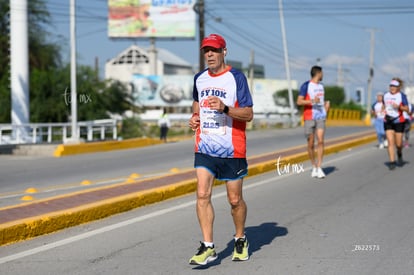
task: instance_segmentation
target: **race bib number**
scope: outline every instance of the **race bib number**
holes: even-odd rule
[[[201,123],[202,133],[204,134],[208,134],[225,135],[226,131],[226,116],[225,114],[215,113],[210,113],[212,114],[207,114],[201,119]]]
[[[387,114],[391,116],[398,116],[398,112],[396,111],[392,105],[387,105],[386,108],[386,114]]]

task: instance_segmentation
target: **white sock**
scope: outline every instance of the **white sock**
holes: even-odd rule
[[[214,247],[214,243],[212,242],[203,242],[206,247],[214,248],[212,247]]]
[[[239,239],[246,239],[246,238],[245,234],[243,237],[234,237],[234,240],[237,241]]]

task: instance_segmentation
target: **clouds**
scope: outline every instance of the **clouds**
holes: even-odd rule
[[[304,69],[308,70],[314,65],[318,63],[323,67],[330,67],[337,68],[340,63],[341,66],[345,66],[358,65],[365,64],[366,62],[363,57],[347,56],[336,54],[331,54],[325,57],[317,58],[313,58],[305,56],[295,57],[291,62],[291,68],[296,70],[300,70]]]
[[[410,81],[414,80],[414,52],[410,52],[405,55],[400,57],[396,57],[389,59],[383,64],[379,67],[380,72],[384,74],[384,76],[388,77],[389,78],[396,76],[400,77],[406,81]]]
[[[366,62],[363,57],[351,56],[343,56],[336,54],[330,54],[321,60],[322,64],[326,66],[338,66],[339,64],[344,65],[357,65],[362,64]]]

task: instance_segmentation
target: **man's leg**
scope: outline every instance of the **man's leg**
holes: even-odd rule
[[[214,177],[209,171],[203,168],[196,168],[197,180],[197,202],[196,206],[197,214],[198,218],[204,241],[202,242],[200,247],[195,255],[191,259],[190,257],[189,263],[195,265],[205,265],[212,261],[214,261],[218,256],[214,249],[213,240],[213,233],[214,211],[211,201],[212,188]]]
[[[207,170],[203,168],[196,168],[197,180],[197,201],[196,205],[197,215],[202,233],[205,242],[213,242],[213,231],[214,215],[214,211],[211,200],[213,182],[215,177]]]
[[[317,165],[314,154],[315,154],[314,149],[314,133],[311,133],[307,135],[307,149],[309,158],[313,167],[316,167]]]
[[[236,230],[235,237],[238,238],[244,237],[245,233],[245,225],[247,213],[247,207],[243,197],[242,191],[243,179],[239,179],[232,181],[228,181],[226,186],[227,188],[227,192],[228,200],[231,206],[231,212]]]
[[[317,163],[317,167],[320,168],[322,164],[324,149],[324,136],[325,130],[322,128],[320,128],[316,130],[317,140],[317,153],[318,157]]]
[[[243,179],[240,179],[232,181],[228,181],[226,186],[227,190],[228,200],[231,206],[231,214],[232,214],[236,232],[235,235],[235,245],[233,254],[232,259],[234,261],[245,261],[249,259],[249,254],[248,250],[249,244],[247,239],[245,235],[245,224],[247,212],[247,207],[245,202],[243,198],[242,191]]]

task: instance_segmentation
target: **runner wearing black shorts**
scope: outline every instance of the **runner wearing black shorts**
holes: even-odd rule
[[[253,104],[247,80],[243,73],[225,64],[225,57],[227,53],[226,43],[223,37],[216,34],[212,34],[202,40],[201,50],[209,67],[195,75],[193,93],[193,114],[188,125],[195,131],[195,158],[194,165],[197,177],[197,195],[196,212],[203,238],[196,254],[190,258],[189,263],[195,265],[205,265],[217,259],[218,255],[215,250],[213,238],[213,225],[215,215],[211,199],[214,180],[219,179],[226,182],[227,197],[231,207],[231,213],[235,227],[234,242],[232,261],[245,261],[249,259],[249,243],[245,233],[245,224],[247,212],[247,207],[243,197],[243,179],[247,174],[246,147],[246,122],[251,121],[253,117]]]
[[[403,81],[399,78],[393,78],[389,86],[389,91],[383,97],[385,108],[384,128],[388,142],[388,153],[390,162],[389,167],[390,170],[394,170],[397,165],[401,166],[404,164],[402,152],[403,144],[403,136],[405,125],[405,119],[403,115],[404,110],[405,112],[409,111],[407,98],[405,94],[400,91],[403,85]],[[398,164],[395,160],[395,147],[397,150]]]

